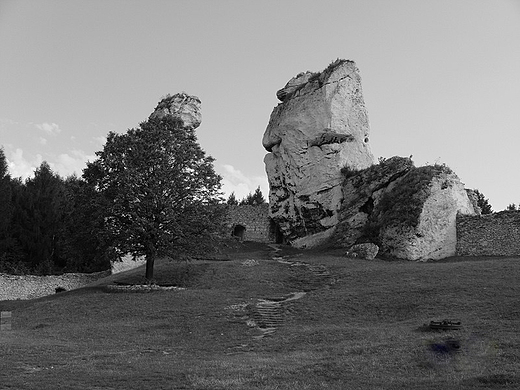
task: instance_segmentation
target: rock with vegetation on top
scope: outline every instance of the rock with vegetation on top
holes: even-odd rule
[[[393,186],[414,167],[413,163],[411,159],[396,156],[391,158],[382,160],[379,164],[374,165],[367,169],[356,171],[347,167],[342,170],[344,176],[344,180],[342,188],[343,192],[343,200],[339,214],[339,221],[331,240],[336,246],[348,248],[357,243],[360,238],[364,235],[369,216],[379,201],[384,190]]]
[[[477,213],[466,192],[463,184],[455,173],[445,166],[436,165],[416,168],[407,175],[398,186],[387,192],[379,207],[374,214],[374,219],[379,226],[379,242],[385,253],[389,256],[402,259],[423,261],[440,259],[456,255],[456,217],[458,213],[466,215],[476,215]]]
[[[263,145],[268,152],[264,160],[270,186],[269,200],[271,217],[279,227],[286,239],[299,247],[315,246],[329,237],[338,221],[338,212],[342,198],[341,184],[343,180],[340,170],[346,165],[354,169],[362,169],[374,164],[369,142],[369,127],[358,70],[353,61],[337,60],[321,73],[302,73],[289,81],[276,95],[282,101],[273,111],[263,138]]]
[[[178,93],[172,96],[168,95],[160,101],[154,111],[149,118],[153,119],[157,118],[160,119],[166,116],[171,116],[181,121],[184,128],[194,129],[200,126],[202,116],[201,111],[201,102],[199,98],[182,92],[183,93]]]
[[[400,259],[413,260],[422,260],[439,259],[455,255],[456,251],[456,217],[458,213],[472,215],[477,213],[463,185],[457,175],[444,165],[427,166],[415,168],[410,159],[394,157],[359,172],[345,170],[344,199],[340,215],[340,222],[332,239],[336,246],[349,247],[357,242],[368,241],[376,243],[380,248],[379,254]]]

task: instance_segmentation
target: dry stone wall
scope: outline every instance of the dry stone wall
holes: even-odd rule
[[[231,236],[234,236],[245,241],[268,242],[275,242],[275,235],[269,214],[269,204],[263,204],[261,205],[255,205],[229,206],[228,217],[228,228]]]
[[[520,212],[516,211],[503,211],[498,213],[476,216],[457,215],[457,256],[520,256]]]
[[[69,290],[80,288],[85,286],[99,279],[110,275],[110,271],[103,271],[95,273],[89,274],[72,273],[60,275],[39,276],[31,275],[18,275],[0,274],[0,301],[4,300],[31,299],[38,298],[56,293],[56,288],[60,287]]]

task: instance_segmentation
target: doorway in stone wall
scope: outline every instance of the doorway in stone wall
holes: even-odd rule
[[[244,239],[246,228],[245,226],[238,224],[233,227],[232,236],[235,237],[236,237],[241,241]]]
[[[284,242],[284,238],[280,228],[271,218],[269,228],[269,232],[270,240],[273,242],[277,244],[283,244]]]

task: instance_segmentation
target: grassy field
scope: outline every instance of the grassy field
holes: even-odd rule
[[[90,287],[29,301],[2,301],[1,311],[12,311],[12,330],[0,332],[0,389],[444,389],[520,389],[520,258],[451,259],[432,263],[347,259],[334,252],[300,252],[289,249],[276,253],[284,259],[274,259],[272,248],[256,245],[247,245],[231,254],[231,261],[195,261],[188,264],[159,261],[156,266],[156,277],[159,284],[184,286],[183,290],[144,292],[114,292],[105,286],[114,283],[140,283],[144,270],[140,269],[113,276]],[[419,329],[423,323],[444,318],[462,320],[463,329],[449,332],[426,332]],[[267,303],[277,322],[272,330],[261,309]],[[454,352],[441,349],[451,336],[461,347]],[[306,292],[290,300],[294,292]]]

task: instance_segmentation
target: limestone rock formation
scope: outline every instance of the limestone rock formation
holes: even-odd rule
[[[160,101],[154,111],[150,116],[150,119],[159,118],[159,119],[165,116],[172,116],[182,122],[184,128],[195,129],[200,125],[202,116],[201,111],[201,102],[199,98],[182,92],[183,93],[178,93],[172,96],[167,96]]]
[[[372,243],[364,243],[362,244],[357,244],[351,247],[346,253],[346,257],[352,257],[359,258],[367,260],[373,260],[377,255],[379,251],[379,247]]]
[[[456,230],[456,218],[458,213],[466,215],[475,215],[476,211],[473,206],[463,185],[457,175],[449,170],[441,169],[434,172],[429,180],[418,184],[414,195],[408,197],[412,203],[416,200],[425,198],[422,202],[417,202],[417,206],[420,210],[416,219],[411,219],[407,221],[402,218],[394,223],[387,221],[381,227],[379,234],[379,241],[386,254],[396,258],[419,261],[440,259],[455,255],[457,239]],[[406,200],[402,199],[395,203],[386,212],[396,214],[401,213],[405,215],[407,208],[413,212],[413,207],[406,207]],[[392,191],[388,192],[386,196],[391,199],[397,194],[398,186]],[[408,183],[405,177],[401,184],[404,188]],[[384,213],[379,216],[385,218]]]
[[[329,237],[338,221],[337,215],[342,199],[341,183],[343,179],[340,170],[346,165],[353,169],[362,169],[374,164],[369,142],[369,125],[361,88],[361,81],[355,62],[338,59],[321,73],[302,73],[289,81],[276,95],[282,101],[273,111],[263,138],[263,145],[268,152],[264,160],[270,186],[270,216],[279,227],[285,238],[297,246],[306,247],[316,244]]]
[[[409,158],[394,157],[359,172],[343,170],[346,177],[343,189],[344,198],[337,227],[331,240],[336,246],[348,248],[357,243],[370,242],[377,244],[380,248],[380,254],[396,258],[411,260],[420,260],[439,259],[455,255],[456,251],[456,214],[476,215],[476,211],[459,178],[446,166],[438,165],[415,168]]]
[[[408,158],[404,158],[396,156],[383,161],[367,169],[358,171],[347,169],[342,169],[346,179],[343,184],[343,200],[339,214],[339,221],[331,241],[336,245],[348,248],[357,243],[361,237],[365,234],[366,226],[369,218],[374,208],[382,197],[382,193],[387,189],[393,186],[414,167],[413,162]]]

